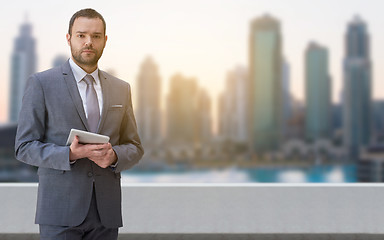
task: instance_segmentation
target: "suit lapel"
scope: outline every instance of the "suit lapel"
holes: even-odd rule
[[[110,85],[107,78],[105,73],[100,70],[99,71],[99,77],[101,84],[103,99],[103,108],[99,125],[97,133],[98,131],[99,133],[102,128],[106,118],[108,112],[109,104],[109,98],[110,92],[109,94],[110,89]]]
[[[79,92],[76,81],[74,77],[68,61],[62,66],[63,74],[63,76],[67,86],[73,102],[82,121],[86,129],[89,131],[88,125],[83,105]]]

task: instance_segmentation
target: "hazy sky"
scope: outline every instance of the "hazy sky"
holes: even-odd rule
[[[342,61],[344,53],[344,38],[347,25],[357,13],[367,23],[371,39],[371,53],[373,64],[373,92],[375,99],[384,98],[384,26],[384,1],[380,0],[202,0],[192,0],[112,1],[77,1],[73,0],[59,1],[45,0],[41,1],[13,0],[0,8],[0,31],[2,51],[0,58],[0,123],[7,119],[10,70],[10,60],[14,38],[18,35],[19,27],[26,19],[33,25],[33,35],[37,40],[38,72],[51,67],[53,58],[58,54],[70,55],[65,38],[70,17],[79,9],[89,7],[97,10],[106,18],[108,40],[106,48],[99,64],[101,69],[114,71],[117,76],[131,83],[135,91],[136,79],[140,65],[146,56],[152,56],[158,65],[163,82],[163,91],[165,95],[168,91],[168,81],[173,74],[179,72],[188,77],[196,77],[200,85],[208,89],[216,105],[217,94],[223,90],[227,72],[237,65],[247,65],[249,26],[250,20],[268,13],[281,21],[283,40],[283,53],[291,68],[291,91],[297,99],[304,99],[304,52],[309,42],[313,40],[324,46],[328,47],[330,56],[330,72],[333,82],[333,101],[338,101],[342,84]]]

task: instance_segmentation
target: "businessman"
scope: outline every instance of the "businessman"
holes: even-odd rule
[[[141,159],[143,151],[138,134],[131,101],[131,93],[129,84],[112,76],[98,68],[98,61],[102,54],[107,41],[106,24],[102,15],[92,9],[82,9],[74,14],[70,20],[66,38],[71,50],[71,58],[61,66],[31,76],[28,80],[19,119],[15,147],[16,159],[26,163],[38,167],[39,182],[35,223],[39,224],[41,240],[81,239],[100,240],[117,239],[118,228],[122,226],[120,172],[129,169]],[[110,136],[109,144],[81,144],[77,136],[70,146],[65,145],[69,132],[73,128]]]

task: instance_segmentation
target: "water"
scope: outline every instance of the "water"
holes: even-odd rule
[[[126,171],[122,173],[122,182],[125,183],[259,183],[332,183],[357,182],[356,169],[356,165],[328,165],[326,166],[298,167],[268,167],[249,169],[241,169],[234,167],[223,169],[192,170],[188,171],[184,170],[146,171]]]

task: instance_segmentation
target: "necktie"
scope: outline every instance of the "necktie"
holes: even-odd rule
[[[97,94],[94,88],[94,78],[90,75],[89,74],[84,77],[84,81],[85,81],[87,85],[86,92],[87,117],[89,129],[92,132],[97,132],[98,125],[100,117],[100,113],[98,101],[97,96]]]

